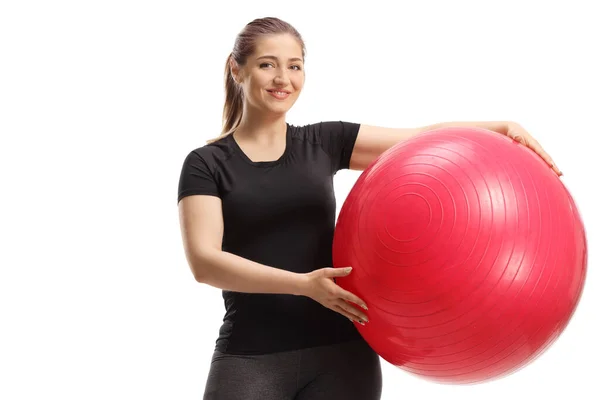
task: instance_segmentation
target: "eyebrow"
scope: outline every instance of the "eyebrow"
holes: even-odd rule
[[[259,57],[258,56],[257,60],[264,59],[269,59],[278,60],[277,57],[270,55],[267,55]],[[302,62],[304,61],[300,58],[292,58],[288,60],[291,61],[298,61]]]

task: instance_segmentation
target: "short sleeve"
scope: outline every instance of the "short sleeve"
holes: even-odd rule
[[[187,155],[184,161],[181,169],[178,190],[178,196],[177,200],[178,204],[183,197],[191,195],[211,195],[219,197],[219,192],[217,183],[205,159],[199,154],[197,150],[193,150]]]
[[[356,123],[341,121],[327,121],[319,123],[319,134],[324,151],[328,153],[332,160],[332,168],[334,173],[342,169],[348,169],[360,126],[360,124]]]

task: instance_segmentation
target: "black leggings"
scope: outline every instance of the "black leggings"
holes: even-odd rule
[[[339,344],[263,355],[230,355],[215,351],[213,356],[204,394],[204,400],[355,400],[380,400],[382,388],[382,376],[379,356],[362,340]]]

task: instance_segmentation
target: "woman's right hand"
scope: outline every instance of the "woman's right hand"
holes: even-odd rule
[[[351,320],[363,324],[368,321],[366,314],[354,305],[358,305],[367,311],[367,305],[363,300],[350,292],[345,290],[335,283],[335,278],[348,276],[352,270],[351,266],[346,268],[322,268],[302,275],[305,279],[304,289],[302,294],[318,302],[322,305],[345,316]]]

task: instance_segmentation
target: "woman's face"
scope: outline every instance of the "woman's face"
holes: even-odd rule
[[[258,41],[255,52],[248,58],[246,64],[240,69],[232,62],[232,71],[236,80],[242,87],[245,95],[246,109],[266,113],[284,114],[291,108],[296,101],[303,87],[305,77],[301,45],[294,36],[287,34],[265,36]]]

